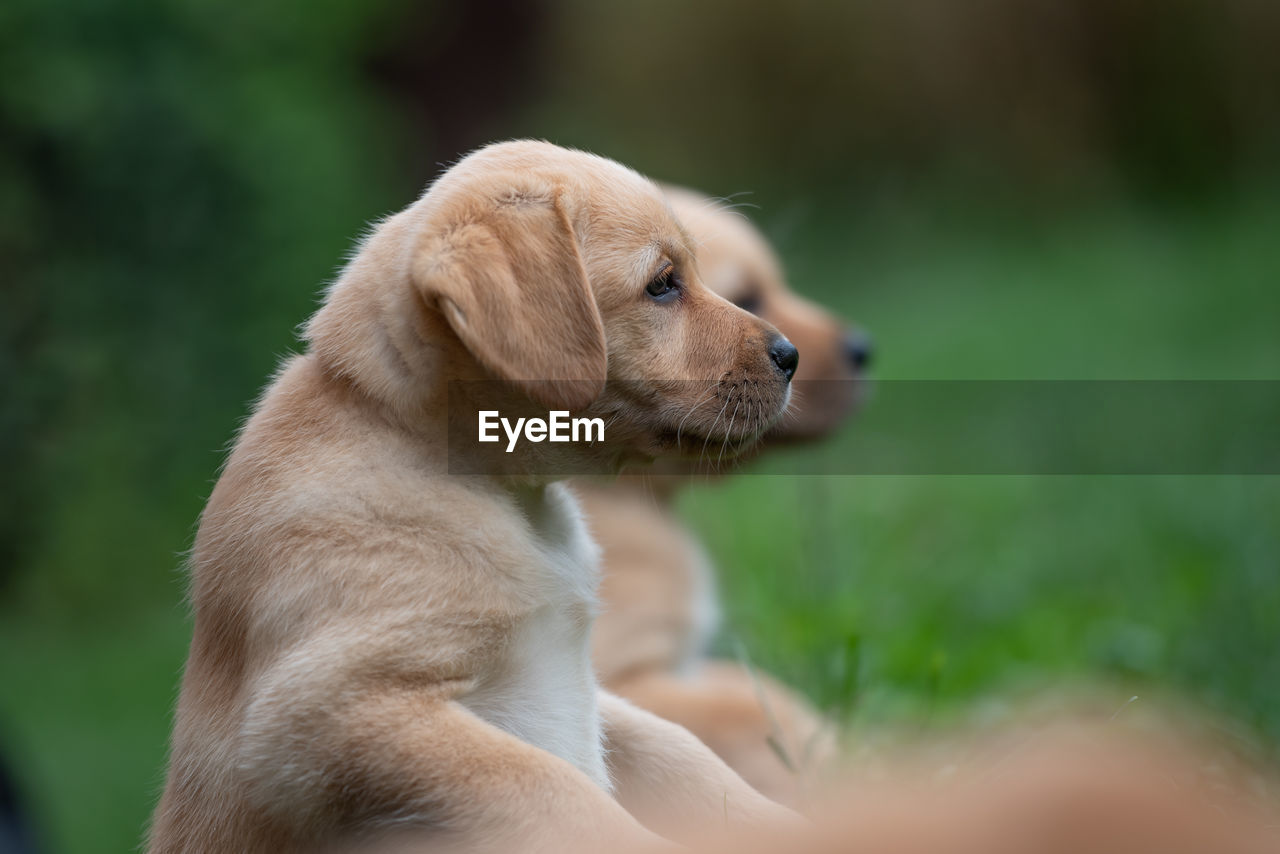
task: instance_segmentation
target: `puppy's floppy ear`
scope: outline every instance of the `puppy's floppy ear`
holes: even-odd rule
[[[602,322],[586,274],[573,228],[554,190],[512,191],[496,205],[426,241],[414,261],[415,283],[428,303],[437,306],[459,338],[484,367],[502,379],[514,381],[537,402],[553,408],[580,409],[599,396],[606,378],[606,345]]]

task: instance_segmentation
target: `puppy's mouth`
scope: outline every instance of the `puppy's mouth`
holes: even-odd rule
[[[689,460],[700,460],[707,459],[712,461],[735,460],[757,444],[764,431],[741,437],[713,436],[689,430],[679,431],[665,431],[657,436],[657,443],[663,456]]]
[[[677,424],[658,430],[656,439],[663,456],[719,461],[736,459],[753,447],[787,411],[791,398],[791,390],[786,386],[779,402],[776,392],[766,392],[753,380],[732,381],[721,379],[703,400],[687,411]]]

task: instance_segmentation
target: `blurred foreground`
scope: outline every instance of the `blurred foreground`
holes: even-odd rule
[[[909,740],[873,756],[864,754],[847,775],[836,775],[814,784],[812,802],[792,826],[747,828],[731,826],[690,828],[677,838],[701,854],[1033,854],[1266,854],[1280,850],[1280,792],[1274,768],[1264,768],[1211,740],[1147,720],[1139,726],[1107,719],[1063,715],[982,732]],[[408,832],[386,838],[371,848],[380,854],[424,849],[453,851],[446,838],[424,838]],[[365,841],[353,850],[371,850]]]

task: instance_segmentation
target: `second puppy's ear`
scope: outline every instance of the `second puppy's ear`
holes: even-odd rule
[[[607,371],[606,344],[602,322],[591,291],[572,225],[554,192],[514,192],[481,215],[428,240],[414,261],[416,285],[428,303],[436,305],[462,342],[484,367],[502,379],[514,382],[540,404],[553,408],[582,409],[598,397],[604,386]]]

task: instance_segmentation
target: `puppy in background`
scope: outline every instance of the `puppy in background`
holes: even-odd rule
[[[771,325],[710,292],[700,280],[689,239],[655,185],[613,161],[536,142],[513,142],[483,148],[452,167],[412,206],[384,221],[368,236],[306,328],[307,353],[287,359],[241,432],[202,516],[190,563],[194,634],[176,714],[166,786],[150,831],[151,852],[355,850],[403,833],[451,850],[609,850],[683,834],[689,827],[790,822],[792,814],[757,794],[688,731],[597,689],[588,650],[598,571],[597,553],[571,493],[547,473],[580,463],[610,468],[715,442],[734,454],[750,446],[787,406],[796,350]],[[609,443],[527,444],[511,455],[451,440],[450,422],[476,424],[478,411],[511,406],[523,411],[565,409],[609,422]],[[717,417],[723,402],[749,398],[752,406],[730,425]]]
[[[764,674],[751,673],[737,663],[707,660],[706,653],[718,616],[711,564],[694,535],[682,524],[674,509],[674,496],[684,477],[623,477],[612,483],[576,483],[592,529],[603,550],[602,611],[593,632],[593,660],[603,684],[642,707],[691,730],[758,790],[787,804],[799,801],[806,770],[821,767],[834,757],[835,742],[821,718],[799,694]],[[696,243],[698,269],[712,291],[775,325],[801,352],[789,416],[771,429],[763,445],[818,439],[830,433],[854,410],[865,386],[865,375],[872,353],[868,339],[788,288],[780,264],[764,237],[742,216],[688,190],[670,187],[663,190]]]

